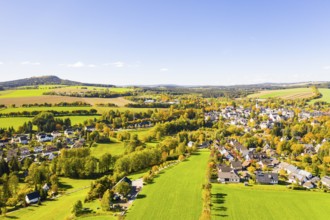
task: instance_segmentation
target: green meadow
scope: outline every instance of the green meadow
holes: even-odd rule
[[[273,186],[256,185],[252,186],[245,186],[241,184],[212,184],[212,219],[235,219],[239,220],[244,219],[248,220],[261,219],[269,220],[276,219],[304,220],[315,219],[321,220],[324,219],[329,219],[329,215],[328,211],[330,204],[330,194],[326,193],[305,191],[293,191],[288,189],[284,186],[277,185]]]
[[[330,89],[320,88],[319,91],[322,95],[322,97],[321,98],[312,100],[311,103],[314,103],[318,101],[322,101],[330,103]]]
[[[70,216],[72,206],[76,201],[81,200],[83,201],[88,192],[89,188],[84,189],[82,188],[90,186],[91,180],[77,180],[66,178],[60,178],[60,187],[66,189],[67,194],[60,197],[56,199],[44,202],[40,206],[36,205],[29,206],[29,207],[18,210],[11,213],[8,213],[6,218],[2,217],[2,219],[12,219],[33,220],[41,219],[54,220],[58,220],[58,219],[62,220],[69,216]]]
[[[112,155],[120,155],[124,154],[125,151],[124,142],[113,142],[114,143],[104,144],[97,144],[97,147],[91,147],[91,155],[97,158],[99,158],[106,153],[110,153]],[[111,140],[113,141],[113,139]]]
[[[82,110],[86,110],[95,109],[101,114],[110,110],[123,112],[127,111],[134,112],[146,112],[150,110],[156,110],[153,108],[137,108],[117,107],[106,107],[90,106],[92,107],[86,106],[64,107],[58,107],[54,106],[52,107],[18,107],[14,108],[10,107],[2,109],[0,109],[0,113],[7,114],[13,112],[20,112],[27,111],[25,112],[40,111],[52,111],[50,110],[59,111],[67,111]]]
[[[170,168],[164,170],[155,178],[153,183],[146,185],[138,196],[137,200],[133,202],[133,206],[129,210],[126,219],[131,220],[139,219],[150,220],[158,219],[157,220],[179,219],[182,220],[198,220],[202,210],[202,184],[204,183],[206,166],[209,156],[209,151],[207,150],[200,151],[183,162]]]
[[[293,88],[295,89],[291,89],[271,90],[265,90],[248,96],[248,98],[258,98],[262,99],[273,98],[295,99],[302,98],[306,98],[314,95],[311,89],[312,88]]]
[[[27,97],[31,97],[42,96],[44,92],[50,91],[47,89],[20,89],[18,90],[11,90],[1,91],[0,94],[0,99],[3,98],[14,98]]]
[[[20,126],[22,126],[25,122],[32,121],[32,118],[24,117],[12,117],[10,118],[0,118],[0,128],[3,128],[14,127],[14,129],[16,129]],[[70,118],[72,126],[73,125],[82,123],[86,120],[92,119],[92,120],[99,118],[99,116],[66,116],[62,117],[57,117],[60,118],[64,119],[66,118]]]

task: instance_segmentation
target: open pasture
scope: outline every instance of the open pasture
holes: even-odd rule
[[[162,171],[160,175],[154,179],[154,182],[145,186],[131,208],[128,212],[126,219],[149,219],[166,220],[171,219],[190,220],[199,219],[202,211],[202,184],[204,183],[206,167],[209,155],[209,150],[198,151],[197,155],[193,155],[185,161],[175,166]]]
[[[92,180],[77,180],[66,178],[60,178],[60,188],[65,189],[67,194],[53,200],[48,201],[44,202],[40,206],[36,205],[33,205],[26,208],[23,208],[17,211],[7,214],[7,217],[2,217],[2,219],[15,219],[30,220],[42,219],[53,220],[64,219],[71,215],[71,209],[74,203],[79,200],[83,201],[89,189],[84,187],[89,187]]]
[[[317,102],[318,101],[322,101],[330,103],[330,89],[320,88],[319,91],[322,95],[322,98],[312,100],[311,103]]]
[[[122,97],[112,98],[86,98],[78,97],[56,96],[47,96],[40,94],[38,96],[38,93],[35,93],[31,95],[24,94],[26,95],[7,97],[11,94],[7,94],[3,96],[0,96],[0,104],[2,104],[8,106],[14,105],[18,106],[22,106],[24,104],[38,104],[49,103],[54,104],[62,102],[66,102],[70,103],[79,101],[81,102],[85,102],[92,105],[101,104],[101,103],[105,104],[112,103],[117,105],[118,106],[124,106],[127,104],[132,103],[132,102]],[[17,91],[21,91],[23,90],[19,90]]]
[[[250,186],[245,186],[242,184],[212,184],[212,219],[247,219],[267,219],[271,220],[280,219],[302,220],[313,219],[329,219],[329,215],[327,211],[330,204],[329,194],[319,192],[299,191],[293,191],[288,189],[284,186],[277,185],[273,186],[258,185]]]
[[[100,91],[104,91],[109,90],[107,91],[118,93],[122,93],[132,91],[134,91],[135,90],[131,88],[119,87],[103,87],[85,86],[68,86],[66,87],[53,89],[52,91],[57,92],[70,92],[68,93],[77,92],[85,92]]]
[[[25,122],[32,121],[32,118],[26,117],[13,117],[9,118],[0,118],[0,128],[5,128],[12,127],[15,129],[17,129],[25,123]],[[65,116],[61,117],[57,117],[60,118],[64,119],[66,118],[70,118],[72,126],[73,125],[82,123],[86,120],[88,120],[90,119],[94,120],[94,118],[98,118],[98,116]]]
[[[312,89],[310,88],[293,88],[295,89],[291,89],[273,90],[265,90],[248,96],[248,98],[258,98],[262,99],[273,98],[292,99],[300,99],[312,97],[314,95]]]

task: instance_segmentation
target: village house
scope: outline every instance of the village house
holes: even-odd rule
[[[287,182],[291,183],[295,183],[300,185],[304,184],[307,180],[308,179],[304,176],[296,173],[290,173],[288,177],[288,181]]]
[[[41,199],[40,195],[38,191],[37,191],[30,193],[26,195],[25,200],[27,204],[32,204],[36,203]]]
[[[57,131],[54,131],[50,134],[55,138],[57,138],[62,136],[62,134],[61,133]]]
[[[330,189],[330,176],[325,176],[321,178],[321,182],[323,185],[324,186]]]
[[[299,169],[298,174],[303,176],[307,178],[305,179],[310,179],[314,176],[309,172],[304,170],[300,170]]]
[[[260,184],[278,184],[278,174],[276,173],[258,173],[256,176],[256,182]]]
[[[28,139],[26,135],[18,135],[12,138],[12,143],[19,143],[25,145],[29,143]]]
[[[302,186],[307,189],[312,189],[316,187],[316,186],[313,182],[309,181],[308,181],[306,182],[302,185]]]
[[[298,172],[298,168],[292,165],[285,162],[281,162],[279,165],[279,168],[284,170],[289,174],[293,173],[297,173]]]
[[[96,130],[95,126],[85,126],[85,131],[90,132],[92,132]]]
[[[30,151],[28,147],[21,147],[19,151],[20,151],[20,153],[21,157],[25,157],[29,155],[30,155]]]
[[[41,153],[43,150],[43,146],[36,146],[38,147],[34,147],[34,153]]]
[[[0,141],[0,147],[3,147],[9,144],[11,140],[12,139],[3,139],[1,140]]]
[[[45,135],[41,135],[37,136],[38,143],[39,142],[50,142],[54,140],[54,137],[52,135],[48,134],[43,134]]]
[[[187,145],[189,148],[193,147],[194,146],[194,142],[193,141],[189,141]]]
[[[232,172],[218,172],[218,182],[223,183],[238,183],[240,182],[240,178],[236,173]]]
[[[236,171],[241,171],[242,169],[242,163],[239,161],[232,161],[231,164],[231,168]]]
[[[242,163],[242,167],[245,171],[250,165],[251,167],[251,162],[247,160]]]
[[[225,165],[219,165],[218,167],[218,171],[221,172],[231,172],[234,170],[230,167]]]
[[[74,135],[74,131],[71,129],[67,129],[64,131],[64,135],[67,137],[72,137]]]

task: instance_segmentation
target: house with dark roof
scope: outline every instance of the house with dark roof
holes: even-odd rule
[[[276,173],[258,173],[256,176],[256,182],[260,184],[278,184],[278,174]]]
[[[242,163],[239,161],[232,161],[231,164],[231,168],[237,171],[243,170],[242,169]]]
[[[30,193],[26,195],[25,199],[27,204],[33,204],[38,202],[39,200],[40,199],[41,199],[40,195],[38,191],[37,191]]]
[[[29,143],[28,137],[25,135],[18,135],[12,138],[12,143],[19,143],[24,145]]]
[[[232,172],[233,171],[231,167],[224,165],[219,165],[218,167],[218,171],[221,172]]]
[[[131,187],[132,185],[132,181],[127,177],[123,177],[122,179],[118,181],[118,183],[113,187],[116,187],[119,183],[124,182],[128,183]]]

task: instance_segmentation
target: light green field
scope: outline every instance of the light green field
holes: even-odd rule
[[[291,220],[316,219],[320,220],[325,219],[329,219],[329,214],[327,211],[330,205],[330,194],[321,193],[319,192],[297,191],[290,191],[284,186],[260,186],[258,185],[246,187],[241,184],[238,185],[234,184],[213,184],[212,191],[212,219],[216,220],[221,218],[228,219],[252,219],[265,219],[269,220],[274,219],[289,219]]]
[[[94,106],[90,107],[81,107],[77,106],[79,107],[29,107],[25,108],[21,107],[12,108],[10,107],[3,109],[0,110],[0,113],[7,114],[13,112],[21,112],[25,111],[29,112],[36,111],[52,111],[50,110],[59,111],[68,111],[81,110],[85,110],[96,109],[100,115],[101,114],[104,112],[110,111],[111,110],[123,112],[127,111],[134,112],[146,112],[149,110],[156,110],[152,108],[136,108],[116,107],[98,107]]]
[[[322,101],[330,103],[330,89],[321,89],[323,88],[319,89],[320,90],[318,91],[322,93],[322,98],[318,99],[315,99],[310,102],[313,103],[314,103],[318,101]]]
[[[32,118],[24,117],[13,117],[11,118],[0,118],[0,128],[3,128],[14,127],[14,129],[18,129],[18,127],[23,125],[25,122],[32,121]],[[93,119],[95,118],[97,119],[100,117],[98,116],[65,116],[63,117],[57,117],[60,118],[64,119],[66,118],[70,118],[72,126],[73,125],[82,123],[86,120]]]
[[[124,147],[124,143],[122,142],[114,142],[116,143],[102,144],[97,144],[97,147],[93,147],[89,149],[91,149],[91,155],[95,157],[99,158],[106,153],[110,153],[112,155],[120,155],[124,154],[125,149]],[[113,139],[112,140],[113,142]]]
[[[11,90],[1,91],[0,94],[0,98],[14,98],[27,97],[31,97],[42,96],[43,93],[50,90],[44,89],[25,89],[21,90]]]
[[[59,91],[70,91],[74,92],[83,91],[101,91],[108,90],[112,92],[120,93],[127,92],[135,90],[131,88],[119,87],[112,87],[108,88],[104,87],[84,86],[67,86],[62,88],[56,89],[54,90]],[[83,88],[85,89],[82,89]]]
[[[76,180],[65,178],[61,178],[61,182],[67,189],[67,193],[73,192],[70,194],[62,196],[52,201],[43,202],[41,206],[36,205],[30,206],[26,208],[21,209],[12,213],[8,213],[6,218],[2,217],[1,219],[11,219],[34,220],[38,219],[57,220],[59,219],[62,220],[69,216],[73,205],[76,201],[81,200],[83,201],[89,190],[88,188],[75,192],[77,190],[87,186],[90,186],[91,180]]]
[[[262,99],[273,98],[294,99],[298,99],[307,98],[313,96],[313,93],[311,88],[293,88],[295,89],[291,89],[273,90],[265,90],[248,96],[248,98],[258,98]]]
[[[146,185],[129,211],[126,219],[131,220],[141,219],[148,220],[155,220],[153,219],[162,220],[176,219],[185,220],[198,220],[202,210],[202,185],[204,182],[207,162],[209,155],[209,150],[204,150],[195,155],[191,156],[188,160],[164,171],[160,176],[155,178],[154,183]]]

